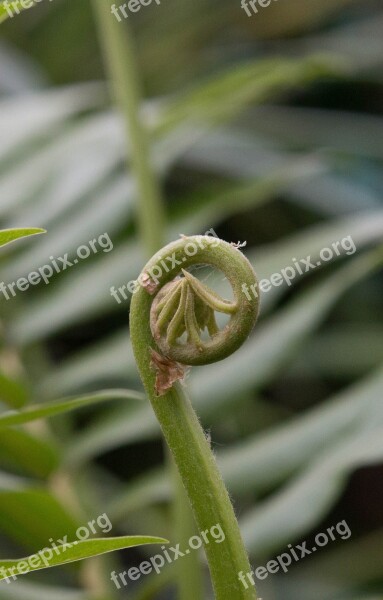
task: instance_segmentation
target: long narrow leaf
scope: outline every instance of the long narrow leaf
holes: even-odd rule
[[[241,526],[245,542],[251,552],[259,554],[269,554],[298,539],[304,532],[309,530],[325,516],[344,488],[348,477],[353,471],[364,466],[381,464],[383,457],[383,427],[381,426],[365,432],[358,436],[351,434],[322,456],[301,476],[264,504],[242,517]]]
[[[8,244],[18,239],[39,234],[46,233],[45,229],[35,228],[21,228],[17,229],[9,229],[0,231],[0,247]]]
[[[66,564],[97,556],[118,550],[140,546],[142,545],[168,543],[166,539],[156,537],[144,536],[123,536],[125,537],[105,538],[76,541],[59,546],[54,549],[50,548],[48,553],[46,551],[43,559],[43,553],[16,560],[0,560],[0,580],[11,578],[13,574],[20,575],[30,572]]]
[[[79,398],[58,400],[50,403],[31,406],[19,412],[11,411],[0,415],[0,429],[8,426],[24,424],[37,419],[49,417],[68,412],[91,405],[113,400],[142,400],[146,397],[143,394],[129,390],[104,390],[91,395],[83,396]]]

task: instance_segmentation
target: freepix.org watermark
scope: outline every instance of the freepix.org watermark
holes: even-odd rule
[[[262,8],[266,8],[269,7],[272,2],[272,0],[245,0],[241,0],[241,8],[245,10],[248,17],[251,17],[259,12],[259,8],[258,7]],[[279,1],[277,0],[273,0],[274,1]]]
[[[208,529],[203,531],[198,535],[193,536],[189,539],[187,548],[182,551],[179,544],[173,547],[168,548],[164,546],[161,546],[162,553],[155,555],[148,560],[141,562],[139,567],[133,567],[118,574],[114,570],[111,574],[111,578],[118,590],[128,585],[127,578],[131,581],[137,581],[143,575],[148,575],[154,572],[160,574],[162,570],[167,564],[171,564],[179,559],[188,555],[193,551],[199,550],[203,544],[207,545],[212,542],[219,544],[225,541],[226,537],[221,525],[217,524]]]
[[[54,557],[66,552],[69,549],[76,545],[81,541],[87,540],[92,534],[96,534],[100,531],[105,534],[110,532],[112,528],[112,524],[106,513],[104,513],[88,523],[84,526],[79,527],[76,532],[77,539],[69,543],[67,534],[61,539],[55,541],[51,538],[49,541],[50,545],[27,558],[18,562],[15,566],[9,568],[1,567],[0,570],[1,577],[9,584],[13,580],[17,580],[18,576],[26,574],[33,570],[50,566],[50,562]]]
[[[16,14],[19,15],[23,11],[27,9],[33,8],[37,4],[45,0],[4,0],[2,5],[6,10],[10,18],[13,18]],[[53,0],[49,0],[50,2]]]
[[[8,300],[16,296],[18,291],[27,291],[32,286],[36,286],[43,281],[47,286],[54,275],[66,270],[76,265],[81,261],[85,260],[93,254],[97,254],[101,250],[105,253],[111,252],[114,246],[110,237],[107,233],[103,233],[99,237],[89,241],[87,244],[79,246],[76,252],[76,256],[73,260],[69,260],[69,254],[67,253],[61,257],[57,257],[49,256],[51,262],[30,273],[27,277],[20,277],[17,281],[7,284],[3,282],[0,283],[0,293]]]
[[[167,257],[163,260],[160,259],[155,266],[144,274],[141,274],[137,280],[133,280],[122,286],[117,289],[114,285],[110,289],[111,296],[115,299],[118,304],[121,304],[123,300],[128,301],[130,294],[134,294],[138,291],[140,287],[147,287],[149,278],[154,284],[158,285],[160,278],[164,272],[168,273],[177,266],[181,267],[188,257],[195,256],[200,248],[204,249],[205,247],[203,236],[196,236],[196,241],[191,241],[185,244],[184,251],[184,256],[178,260],[176,254]],[[212,228],[204,233],[204,236],[213,237],[218,239],[216,232]]]
[[[326,532],[319,533],[315,536],[314,545],[311,549],[307,548],[307,541],[293,547],[290,543],[288,546],[289,551],[278,555],[274,560],[270,560],[265,566],[261,566],[248,573],[238,572],[238,579],[246,589],[256,585],[254,577],[259,580],[265,580],[271,574],[275,574],[282,570],[286,574],[293,562],[298,562],[302,559],[316,552],[319,548],[323,548],[331,541],[336,541],[337,539],[346,540],[350,538],[352,533],[345,519],[336,525],[328,528]]]
[[[290,286],[297,275],[303,275],[308,272],[321,266],[325,262],[329,262],[336,256],[340,256],[343,252],[349,256],[356,252],[356,246],[351,235],[339,241],[333,242],[331,248],[326,247],[321,250],[319,254],[320,259],[314,263],[310,255],[305,258],[298,259],[292,258],[292,265],[287,266],[279,272],[272,274],[269,279],[262,279],[259,283],[259,288],[261,292],[265,293],[271,290],[272,287],[278,287],[285,283]],[[249,301],[252,295],[257,298],[259,294],[255,284],[249,288],[244,282],[241,289]]]
[[[111,7],[111,12],[120,23],[123,18],[129,18],[129,13],[135,13],[139,11],[143,7],[149,6],[154,1],[158,6],[162,2],[159,0],[128,0],[130,1],[125,3],[118,6],[114,3]]]

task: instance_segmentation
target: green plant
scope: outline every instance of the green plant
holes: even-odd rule
[[[174,527],[174,488],[166,461],[161,461],[161,434],[149,402],[129,389],[141,390],[127,328],[128,299],[119,305],[109,296],[109,288],[135,279],[146,259],[181,232],[191,234],[214,228],[224,239],[247,239],[246,255],[262,279],[309,254],[317,262],[321,248],[351,233],[358,250],[263,295],[262,317],[253,337],[228,360],[192,370],[189,379],[194,406],[206,431],[211,428],[219,468],[240,516],[241,533],[254,565],[318,530],[335,505],[338,514],[354,514],[353,540],[324,549],[285,576],[273,577],[271,594],[260,585],[259,596],[278,600],[373,600],[382,593],[383,538],[378,511],[371,515],[371,505],[379,506],[380,470],[383,457],[381,284],[375,271],[383,262],[368,250],[381,243],[383,232],[381,173],[383,152],[381,115],[376,100],[381,88],[381,8],[372,0],[353,0],[350,9],[325,22],[320,15],[346,3],[346,0],[328,0],[307,11],[307,0],[276,3],[248,20],[235,2],[167,0],[152,18],[150,8],[118,25],[114,33],[126,38],[132,29],[140,67],[129,74],[140,77],[147,100],[138,98],[129,119],[139,115],[148,132],[149,153],[159,187],[166,191],[166,219],[147,218],[157,214],[149,205],[158,195],[144,178],[154,173],[141,170],[141,187],[137,191],[138,166],[130,157],[139,149],[129,130],[129,166],[137,166],[127,173],[124,129],[114,107],[108,107],[88,2],[38,2],[38,7],[4,23],[1,28],[0,227],[11,227],[15,222],[42,223],[51,233],[1,250],[2,281],[11,282],[45,263],[48,256],[74,252],[78,246],[107,229],[116,246],[111,254],[90,258],[79,269],[62,273],[48,286],[39,286],[8,303],[0,296],[0,534],[3,557],[22,556],[43,547],[49,538],[71,533],[102,506],[117,529],[131,533],[151,532],[171,539],[174,543],[189,539]],[[0,600],[115,600],[104,559],[118,567],[118,553],[53,571],[40,571],[0,590]],[[136,589],[120,590],[123,598],[153,600],[167,595],[180,576],[170,567],[159,576],[141,578]],[[181,578],[189,594],[175,597],[200,600],[188,576]],[[256,41],[272,30],[279,36],[278,44]],[[346,65],[341,78],[332,76],[334,64]],[[140,552],[149,556],[154,550],[145,547]],[[189,530],[183,513],[178,519]]]
[[[0,580],[7,580],[7,584],[11,582],[14,575],[17,577],[24,572],[27,573],[68,564],[119,550],[150,544],[159,544],[168,542],[164,538],[145,536],[121,536],[123,537],[99,538],[94,538],[87,540],[72,540],[62,545],[56,545],[53,552],[52,548],[45,548],[40,551],[42,554],[37,553],[31,556],[10,560],[0,560]],[[47,556],[48,549],[50,556]],[[45,557],[42,556],[45,550]]]
[[[205,548],[208,559],[217,600],[234,600],[257,598],[254,589],[246,590],[238,580],[238,572],[251,570],[232,506],[208,442],[184,388],[177,381],[183,377],[185,366],[210,364],[228,356],[240,347],[250,334],[258,315],[258,298],[256,277],[250,264],[238,249],[231,244],[205,236],[183,237],[158,252],[146,265],[139,278],[140,285],[133,297],[131,309],[131,338],[136,359],[146,391],[176,463],[191,503],[199,529],[203,532],[215,524],[221,524],[227,539],[222,547],[206,544]],[[206,264],[223,272],[233,288],[234,302],[224,301],[185,270],[192,266]],[[215,321],[214,310],[230,314],[230,322],[219,332]],[[243,283],[252,288],[255,292],[249,301],[242,291]],[[210,337],[207,342],[201,339],[201,333],[207,327]],[[180,340],[185,333],[187,339],[183,344]]]

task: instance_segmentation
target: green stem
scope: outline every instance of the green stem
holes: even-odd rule
[[[206,353],[206,363],[221,359],[237,349],[248,336],[255,322],[258,311],[257,295],[247,297],[243,292],[243,284],[257,291],[257,282],[252,268],[241,252],[226,242],[203,236],[195,236],[177,241],[163,249],[151,259],[144,269],[140,279],[143,283],[133,296],[131,308],[131,337],[136,359],[146,391],[176,463],[191,504],[200,532],[209,532],[216,525],[221,527],[226,539],[218,545],[210,538],[205,548],[217,600],[256,600],[256,591],[251,587],[245,588],[239,580],[239,572],[251,572],[249,562],[232,505],[209,444],[183,386],[177,383],[159,397],[156,392],[156,375],[151,365],[153,350],[161,352],[152,335],[150,323],[151,308],[153,301],[153,293],[157,293],[181,272],[180,264],[186,269],[190,266],[198,264],[209,264],[223,271],[233,288],[237,310],[224,330],[213,336],[211,343],[205,345],[202,354]],[[195,364],[203,364],[203,357],[196,348],[190,348],[191,361]],[[192,243],[197,250],[192,256],[186,250]],[[156,273],[157,282],[147,281],[151,273]],[[185,357],[188,353],[186,344],[182,349],[181,355]],[[161,264],[170,265],[170,256],[174,265],[165,270]]]
[[[173,508],[174,530],[176,534],[176,542],[180,544],[181,548],[187,548],[190,539],[198,533],[193,515],[192,515],[188,498],[177,468],[171,455],[168,462],[173,478]],[[203,579],[199,553],[197,552],[189,552],[191,553],[176,563],[177,575],[177,587],[178,591],[177,598],[180,600],[199,600],[204,598],[203,587]]]
[[[106,0],[94,0],[94,4],[107,66],[113,83],[115,95],[125,122],[127,137],[132,158],[132,163],[137,182],[139,198],[138,207],[138,217],[140,232],[144,247],[149,256],[162,246],[165,235],[165,217],[160,189],[151,164],[148,137],[140,116],[141,96],[132,37],[129,23],[119,23],[111,13],[111,3]],[[200,577],[200,567],[195,557],[191,555],[178,573],[179,600],[199,600],[202,596],[194,586],[194,596],[185,582],[198,581]],[[182,515],[182,530],[177,530],[181,520],[176,520],[175,534],[180,542],[184,534],[184,528],[188,530],[194,528],[194,520],[189,507],[185,500],[184,492],[179,481],[175,480],[174,495],[174,515]],[[169,464],[170,473],[175,468]]]
[[[137,182],[139,200],[138,205],[138,219],[142,237],[145,247],[151,254],[159,249],[163,244],[163,235],[165,219],[160,189],[152,167],[148,137],[141,115],[141,94],[139,80],[136,65],[133,38],[127,18],[123,22],[119,22],[111,12],[111,7],[113,3],[109,0],[93,0],[106,64],[113,87],[117,103],[124,118],[128,143],[133,167]]]

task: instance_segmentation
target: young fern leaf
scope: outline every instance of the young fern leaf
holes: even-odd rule
[[[151,328],[153,336],[165,356],[177,359],[176,354],[173,350],[178,346],[177,340],[185,333],[187,334],[187,344],[191,347],[197,348],[199,352],[203,353],[206,345],[201,338],[201,333],[207,328],[211,338],[219,332],[216,322],[214,311],[232,315],[238,311],[238,303],[225,301],[188,272],[182,269],[184,277],[168,284],[158,293],[153,302],[151,310]]]
[[[209,364],[224,359],[237,350],[247,339],[257,319],[259,308],[257,279],[250,264],[237,247],[215,238],[204,236],[184,237],[166,246],[149,261],[138,279],[143,283],[133,296],[130,319],[132,344],[142,380],[165,437],[173,455],[185,487],[200,531],[206,531],[216,525],[223,529],[225,540],[220,544],[206,544],[205,548],[211,573],[216,600],[256,600],[255,588],[246,587],[239,581],[239,573],[251,570],[232,505],[208,442],[183,386],[179,382],[188,366]],[[234,302],[224,300],[189,273],[188,269],[196,265],[210,265],[224,272],[233,290]],[[215,320],[215,311],[229,315],[229,323],[220,330]],[[242,292],[246,285],[256,292],[250,299]],[[201,334],[207,327],[209,339],[202,339]]]

